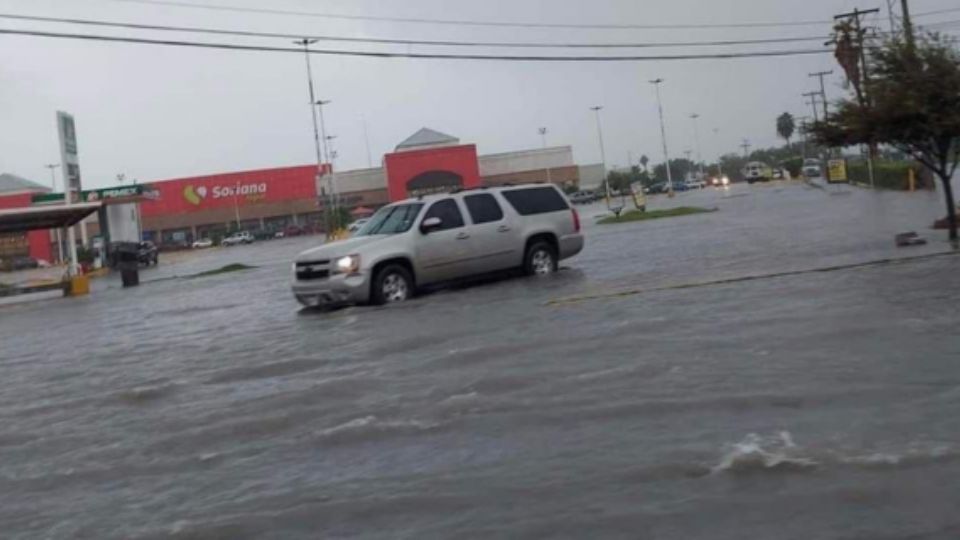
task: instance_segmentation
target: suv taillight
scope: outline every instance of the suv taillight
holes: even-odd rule
[[[572,215],[575,232],[580,232],[581,228],[580,219],[577,210],[573,208],[571,208]]]

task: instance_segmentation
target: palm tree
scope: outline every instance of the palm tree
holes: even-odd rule
[[[778,117],[776,123],[777,131],[780,137],[785,139],[789,148],[791,138],[795,129],[795,123],[794,118],[789,112],[785,112]]]

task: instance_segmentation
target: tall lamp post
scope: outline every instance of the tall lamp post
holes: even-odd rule
[[[718,180],[722,183],[723,175],[721,161],[722,163],[722,152],[718,152],[717,163]],[[719,141],[719,128],[713,128],[714,137],[716,141]]]
[[[545,150],[547,147],[547,143],[546,136],[548,131],[546,127],[541,127],[537,130],[541,137],[542,147]],[[551,171],[549,164],[549,162],[545,168],[548,183],[552,184]]]
[[[322,146],[326,162],[330,164],[331,168],[329,182],[329,196],[331,203],[332,214],[333,218],[331,222],[333,226],[335,234],[339,232],[343,225],[340,221],[339,210],[339,201],[334,168],[332,163],[330,147],[330,141],[335,137],[328,137],[326,133],[323,107],[333,102],[330,100],[321,100],[314,101],[319,114],[320,129],[323,143]]]
[[[690,117],[693,122],[697,158],[700,177],[700,181],[704,181],[704,174],[702,156],[699,135],[698,120],[700,116],[698,113],[693,113]]]
[[[600,111],[604,108],[601,106],[594,106],[590,108],[595,114],[595,117],[598,135],[599,145],[601,155],[601,159],[606,200],[608,208],[610,207],[610,199],[611,195],[606,167],[605,151],[600,118]]]
[[[665,80],[661,78],[648,81],[655,86],[657,99],[662,140],[667,178],[668,196],[673,196],[674,192],[673,187],[672,174],[670,168],[670,162],[667,143],[661,95],[660,90],[660,86]]]

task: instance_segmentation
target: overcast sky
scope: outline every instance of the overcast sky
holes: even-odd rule
[[[368,166],[362,120],[366,119],[373,162],[423,125],[477,144],[481,154],[540,147],[539,126],[548,127],[548,145],[572,145],[578,164],[600,162],[592,105],[601,105],[608,165],[623,165],[645,153],[655,162],[663,160],[654,91],[648,80],[664,77],[663,98],[671,156],[680,157],[687,148],[695,151],[691,113],[699,113],[703,158],[734,151],[745,137],[756,147],[777,144],[774,122],[779,113],[811,114],[800,95],[817,87],[809,72],[834,68],[827,92],[837,98],[844,90],[831,54],[782,58],[598,63],[523,63],[312,56],[317,96],[334,101],[326,109],[328,132],[335,135],[339,170]],[[0,170],[49,184],[49,172],[42,165],[59,161],[55,122],[58,108],[75,115],[84,188],[115,184],[118,172],[143,181],[314,162],[314,155],[303,55],[230,51],[0,36]],[[314,0],[192,0],[197,3],[384,16],[557,23],[722,23],[825,20],[853,8],[885,8],[869,22],[888,26],[884,0],[668,0]],[[0,12],[134,22],[312,34],[427,39],[542,41],[687,41],[827,35],[830,25],[777,28],[673,30],[602,30],[466,27],[227,12],[100,0],[0,0]],[[237,42],[237,38],[104,29],[0,20],[0,28],[12,28]],[[717,48],[619,50],[642,55],[817,47],[815,42]],[[911,0],[915,13],[957,7],[956,0]],[[449,50],[418,46],[399,49],[412,52],[531,53],[527,50]],[[539,54],[608,54],[591,50],[533,50]],[[959,13],[923,17],[918,22],[957,20]],[[256,39],[242,42],[286,47],[289,41]],[[320,44],[325,46],[384,50],[384,46]]]

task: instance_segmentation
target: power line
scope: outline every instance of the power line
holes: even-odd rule
[[[826,49],[788,50],[700,54],[667,55],[645,56],[555,56],[452,54],[412,53],[385,52],[327,49],[309,49],[309,54],[387,58],[518,61],[543,62],[600,62],[623,61],[660,61],[710,59],[726,59],[760,57],[778,57],[829,53]],[[0,29],[0,34],[110,42],[146,44],[246,51],[295,53],[302,54],[304,49],[285,47],[257,46],[237,44],[172,40],[51,32],[28,30]]]
[[[946,9],[942,9],[912,14],[912,18],[931,16],[934,15],[948,13],[960,12],[960,8],[950,8]]]
[[[833,24],[833,20],[823,20],[733,23],[692,24],[572,23],[545,23],[498,21],[483,21],[376,16],[275,9],[271,8],[257,8],[222,5],[209,5],[192,2],[169,0],[108,0],[117,2],[220,11],[323,18],[330,19],[423,24],[473,26],[486,27],[535,28],[591,29],[684,29],[729,28],[786,27],[819,26]]]
[[[304,38],[325,41],[403,45],[474,47],[543,48],[642,48],[720,46],[807,42],[822,42],[826,36],[733,40],[699,41],[693,42],[578,43],[510,42],[487,42],[377,38],[362,38],[324,35],[308,36],[301,34],[221,29],[204,27],[159,25],[83,19],[35,16],[12,14],[0,14],[1,19],[70,24],[155,31],[173,31],[177,32],[250,37],[296,39]]]

